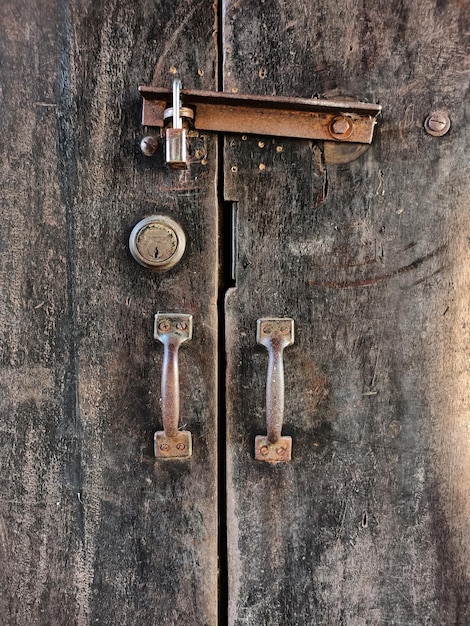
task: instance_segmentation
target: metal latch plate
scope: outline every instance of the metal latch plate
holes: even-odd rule
[[[346,102],[315,99],[244,95],[228,93],[193,90],[181,90],[181,96],[185,107],[191,107],[194,111],[194,129],[199,130],[232,133],[242,133],[283,137],[299,138],[371,144],[376,119],[381,110],[381,105],[358,102]],[[138,87],[144,99],[142,123],[146,126],[164,128],[164,114],[171,100],[171,90],[157,87],[144,87]]]

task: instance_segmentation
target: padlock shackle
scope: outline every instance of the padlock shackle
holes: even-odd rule
[[[182,120],[180,114],[180,96],[181,82],[175,79],[173,82],[173,129],[182,129]]]

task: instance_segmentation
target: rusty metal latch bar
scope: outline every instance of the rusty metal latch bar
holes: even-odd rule
[[[181,116],[191,120],[192,127],[197,130],[232,133],[238,133],[359,143],[368,144],[372,142],[374,126],[381,109],[381,105],[349,101],[333,101],[318,99],[243,95],[230,93],[193,90],[181,90]],[[139,90],[143,98],[143,109],[142,122],[144,126],[162,128],[167,125],[166,121],[171,118],[172,90],[164,88],[148,86],[140,86]]]
[[[178,353],[181,344],[192,339],[192,316],[185,314],[159,314],[155,315],[154,337],[164,345],[164,352],[161,385],[161,399],[163,430],[155,432],[155,455],[157,459],[180,458],[189,458],[192,454],[192,439],[190,431],[178,430],[180,400]]]
[[[264,318],[257,321],[257,342],[267,348],[269,356],[266,390],[266,412],[267,436],[255,436],[255,459],[274,463],[291,460],[292,440],[290,436],[281,436],[282,427],[284,418],[284,377],[283,350],[294,343],[294,320],[289,318]]]

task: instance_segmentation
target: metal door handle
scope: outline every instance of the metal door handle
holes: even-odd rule
[[[155,455],[157,459],[178,458],[189,458],[192,453],[192,439],[190,431],[178,430],[180,399],[178,353],[180,345],[192,338],[192,316],[185,314],[159,314],[155,315],[154,337],[164,345],[164,350],[161,385],[161,398],[163,431],[155,432]]]
[[[284,413],[284,377],[283,354],[284,349],[294,343],[294,320],[289,318],[265,318],[257,320],[257,342],[267,348],[269,356],[266,391],[266,410],[267,436],[256,436],[255,441],[255,459],[270,462],[291,461],[292,437],[281,436]]]

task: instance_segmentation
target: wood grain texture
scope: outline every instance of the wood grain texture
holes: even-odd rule
[[[217,343],[217,278],[216,149],[214,139],[203,136],[194,139],[189,172],[168,172],[161,155],[148,160],[139,153],[141,100],[136,86],[156,81],[170,86],[174,71],[192,88],[215,89],[216,51],[213,38],[214,8],[207,2],[173,3],[164,1],[110,2],[37,0],[1,3],[0,80],[2,99],[0,164],[1,194],[0,316],[1,368],[0,616],[1,624],[59,626],[98,624],[215,624],[217,595],[216,426],[215,354]],[[158,311],[186,312],[194,315],[194,338],[180,353],[181,418],[194,437],[194,457],[188,462],[153,463],[153,432],[161,427],[159,402],[162,348],[153,338],[153,315]],[[160,212],[175,218],[185,230],[189,244],[182,262],[167,274],[155,275],[134,263],[126,244],[132,226],[146,215]]]
[[[252,3],[227,0],[224,6],[224,90],[303,97],[342,94],[382,104],[383,113],[372,148],[357,161],[339,166],[326,162],[323,147],[308,142],[234,136],[227,140],[224,157],[226,198],[238,202],[238,258],[235,289],[228,293],[226,304],[227,323],[229,624],[244,625],[418,624],[463,625],[470,622],[470,509],[468,364],[470,353],[468,292],[470,288],[468,126],[468,10],[459,1],[332,2],[328,0]],[[256,318],[288,316],[296,321],[296,344],[285,351],[286,401],[284,434],[293,436],[293,463],[273,466],[253,460],[254,436],[265,432],[265,394],[267,355],[256,343]],[[430,138],[423,129],[424,118],[434,110],[448,111],[453,125],[443,138]]]

